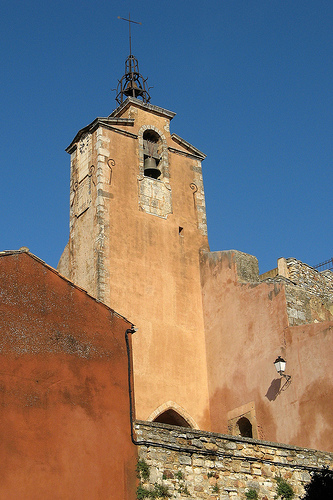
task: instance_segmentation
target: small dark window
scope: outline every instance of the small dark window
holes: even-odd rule
[[[252,432],[252,426],[251,422],[245,417],[241,417],[237,422],[237,426],[239,433],[237,434],[243,437],[248,437],[252,438],[253,437]]]
[[[190,424],[180,415],[175,411],[173,409],[169,409],[162,413],[157,417],[154,420],[154,422],[157,422],[172,425],[184,427],[190,427]]]
[[[180,226],[179,227],[179,235],[182,236],[184,235],[183,230],[184,228]]]

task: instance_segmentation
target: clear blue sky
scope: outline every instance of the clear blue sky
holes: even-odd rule
[[[124,71],[124,62],[128,54],[128,25],[116,18],[130,16],[143,24],[132,28],[132,52],[138,58],[141,72],[152,86],[151,103],[178,113],[172,122],[172,130],[208,155],[203,164],[210,244],[212,250],[236,249],[258,256],[261,273],[274,267],[278,257],[295,257],[312,265],[332,257],[332,193],[333,105],[332,90],[333,68],[333,0],[273,0],[141,1],[24,1],[2,1],[0,23],[1,57],[1,189],[0,250],[17,249],[23,245],[51,265],[56,266],[68,238],[69,186],[69,157],[64,150],[79,130],[98,116],[108,116],[116,106],[112,90]]]

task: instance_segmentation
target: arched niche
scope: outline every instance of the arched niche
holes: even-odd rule
[[[144,177],[145,161],[150,154],[154,157],[161,174],[158,179],[168,183],[169,177],[168,152],[166,139],[163,133],[156,127],[152,125],[143,125],[138,132],[139,152],[139,177]],[[149,151],[149,144],[152,149],[153,150]]]
[[[228,430],[231,435],[238,436],[247,437],[255,439],[259,439],[259,436],[255,408],[255,403],[252,401],[241,406],[228,411],[227,417],[228,419]],[[264,439],[261,435],[260,439]]]
[[[252,425],[250,421],[250,420],[245,417],[241,417],[237,422],[236,425],[237,432],[239,436],[253,438]]]
[[[169,409],[157,416],[153,421],[156,422],[172,425],[191,428],[189,422],[174,410],[173,409]]]
[[[143,134],[144,166],[144,176],[147,176],[151,178],[158,179],[162,176],[162,140],[158,133],[150,129],[146,129]]]
[[[195,429],[199,429],[198,425],[190,415],[181,406],[171,400],[159,406],[155,411],[151,413],[147,420],[150,421],[162,423]]]

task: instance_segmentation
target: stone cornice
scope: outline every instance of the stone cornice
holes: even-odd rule
[[[122,113],[131,105],[135,106],[158,115],[165,117],[171,120],[177,113],[172,112],[161,107],[153,105],[148,103],[144,103],[140,100],[132,97],[129,97],[109,115],[110,118],[119,116]]]
[[[202,160],[206,159],[206,155],[191,144],[176,134],[174,133],[172,134],[171,135],[172,139],[178,144],[182,146],[189,151],[189,153],[193,156]],[[185,153],[175,148],[169,148],[169,150],[175,149],[173,151],[179,154],[182,153]]]
[[[80,139],[83,136],[87,133],[91,133],[95,131],[98,127],[102,126],[103,127],[125,135],[127,135],[133,138],[137,137],[136,135],[124,130],[113,127],[115,125],[130,126],[134,126],[134,119],[128,118],[123,118],[97,117],[95,120],[85,127],[80,130],[76,135],[73,140],[70,144],[65,150],[66,152],[71,153],[75,150],[76,144]]]

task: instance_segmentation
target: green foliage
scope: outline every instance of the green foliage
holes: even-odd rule
[[[136,469],[137,473],[137,477],[140,479],[140,483],[138,487],[136,492],[137,500],[152,499],[163,499],[168,498],[171,496],[166,486],[155,483],[153,489],[144,487],[141,482],[148,481],[150,476],[150,472],[148,464],[143,460],[138,460]]]
[[[180,483],[178,487],[178,492],[183,495],[185,496],[189,496],[190,494],[187,487],[184,483],[184,475],[181,471],[177,471],[175,475],[175,477]]]
[[[277,500],[280,496],[280,498],[284,500],[288,500],[293,498],[295,494],[291,485],[280,476],[276,478],[277,483],[277,487],[276,491],[277,495],[275,497]]]
[[[212,488],[213,493],[219,493],[220,489],[218,485],[216,483]]]
[[[305,495],[302,500],[318,500],[333,499],[333,471],[326,468],[321,471],[313,473],[311,481],[305,487]]]
[[[168,491],[168,490],[167,486],[155,483],[154,488],[155,489],[151,492],[152,494],[151,498],[170,498],[171,496],[171,495]]]
[[[256,490],[252,488],[250,488],[246,493],[245,491],[245,495],[248,500],[258,500],[258,494]]]
[[[190,494],[186,485],[180,485],[178,489],[178,492],[182,494],[182,495],[189,496]]]
[[[136,469],[138,478],[143,480],[144,481],[148,480],[150,475],[149,467],[147,463],[143,460],[138,460]]]
[[[145,488],[141,485],[139,485],[137,489],[137,498],[138,500],[142,500],[150,497],[150,490],[149,490]]]
[[[137,491],[137,499],[139,500],[150,499],[163,499],[170,498],[171,494],[168,492],[168,488],[166,486],[155,483],[154,488],[155,489],[150,489],[146,488],[141,485],[138,486]]]

